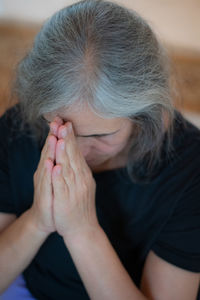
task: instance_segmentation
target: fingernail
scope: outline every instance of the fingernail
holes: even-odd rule
[[[57,167],[56,173],[59,175],[61,173],[61,169],[60,168],[58,169]]]
[[[55,135],[56,135],[56,131],[55,127],[52,126],[52,124],[50,124],[50,132]]]
[[[65,146],[64,140],[61,144],[61,150],[64,150]]]
[[[67,129],[65,128],[63,129],[62,130],[61,134],[64,139],[67,135]]]

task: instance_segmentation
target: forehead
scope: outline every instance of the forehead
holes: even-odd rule
[[[52,121],[54,117],[58,116],[64,120],[65,122],[69,121],[72,122],[74,129],[75,127],[78,131],[90,128],[98,129],[102,131],[103,130],[114,130],[119,129],[122,124],[126,119],[124,118],[105,118],[100,116],[96,114],[91,110],[87,108],[85,108],[80,111],[72,110],[73,109],[68,110],[66,109],[60,110],[56,112],[50,113],[45,114],[45,116],[48,120]]]

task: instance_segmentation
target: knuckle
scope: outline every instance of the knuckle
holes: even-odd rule
[[[64,171],[64,177],[65,181],[68,181],[66,182],[71,181],[75,181],[75,176],[74,172],[72,168],[68,168],[68,169]]]
[[[84,177],[81,166],[76,166],[76,170],[77,174],[82,176],[83,175]]]
[[[88,185],[84,180],[82,183],[82,190],[84,194],[87,194],[88,190]]]

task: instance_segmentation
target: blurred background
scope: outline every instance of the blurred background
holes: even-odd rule
[[[112,0],[112,1],[126,6],[135,10],[146,19],[168,50],[172,63],[173,72],[172,76],[177,92],[174,100],[176,107],[185,115],[184,116],[200,128],[200,0],[117,0],[119,1]],[[9,104],[11,85],[15,75],[15,68],[17,63],[25,54],[31,46],[34,38],[44,21],[56,11],[65,6],[79,1],[61,0],[0,0],[0,116],[8,108]]]

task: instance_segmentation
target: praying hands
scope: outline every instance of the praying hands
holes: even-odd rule
[[[95,198],[96,184],[91,171],[78,147],[75,137],[72,125],[70,122],[63,123],[61,119],[57,117],[50,125],[50,131],[48,135],[44,146],[42,150],[40,161],[37,169],[34,175],[34,202],[31,209],[35,217],[38,228],[47,233],[56,231],[62,236],[66,238],[72,235],[86,232],[100,226],[97,219],[95,204]]]

